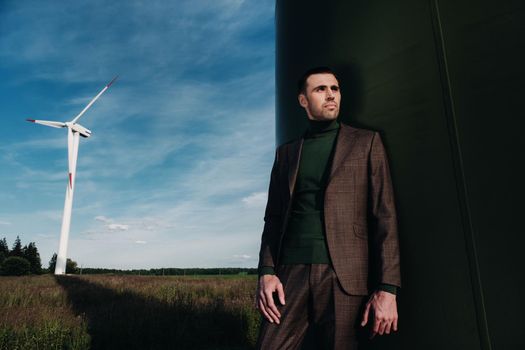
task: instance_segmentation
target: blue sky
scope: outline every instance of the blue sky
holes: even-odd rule
[[[275,87],[274,0],[127,1],[96,1],[86,2],[66,1],[3,1],[0,7],[0,216],[0,237],[6,237],[10,246],[19,234],[23,244],[36,241],[45,267],[53,252],[57,251],[67,176],[67,137],[65,129],[56,129],[25,122],[26,118],[66,121],[71,119],[116,75],[121,76],[78,122],[94,132],[90,139],[81,138],[68,255],[85,267],[130,268],[175,267],[256,266],[270,171],[275,144],[274,129]]]

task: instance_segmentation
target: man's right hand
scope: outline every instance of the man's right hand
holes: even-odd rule
[[[280,324],[280,319],[281,315],[274,302],[273,293],[277,291],[278,298],[281,304],[285,305],[285,296],[283,286],[279,279],[276,275],[271,275],[267,274],[259,277],[259,281],[256,296],[256,306],[264,317],[270,322],[273,323]]]

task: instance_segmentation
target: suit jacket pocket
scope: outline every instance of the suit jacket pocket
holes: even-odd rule
[[[368,239],[368,235],[367,228],[364,226],[353,223],[353,229],[355,236],[361,239]]]

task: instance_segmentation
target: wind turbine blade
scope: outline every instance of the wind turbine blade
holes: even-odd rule
[[[109,88],[118,77],[118,75],[112,79],[110,83],[105,86],[86,106],[71,122],[72,123],[76,123],[79,118],[84,114],[99,97]]]
[[[50,121],[43,120],[25,119],[30,122],[31,122],[48,126],[56,128],[61,128],[66,127],[66,124],[64,122]]]

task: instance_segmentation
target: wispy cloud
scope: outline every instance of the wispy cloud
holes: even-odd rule
[[[246,254],[237,254],[233,256],[234,258],[249,259],[251,258],[251,256]]]
[[[98,221],[105,223],[111,223],[111,219],[108,218],[104,216],[97,216],[94,218],[97,222]]]
[[[242,199],[243,203],[250,207],[259,207],[265,205],[267,200],[267,193],[265,192],[256,192]]]
[[[246,2],[213,0],[201,1],[150,1],[147,6],[139,0],[105,6],[106,2],[100,0],[83,4],[71,3],[56,4],[36,1],[11,5],[10,11],[3,18],[3,38],[0,42],[0,56],[30,63],[46,63],[38,68],[29,66],[32,75],[38,78],[67,81],[95,81],[112,77],[116,67],[121,74],[132,72],[135,80],[145,76],[154,82],[165,73],[170,73],[168,79],[177,81],[188,72],[192,72],[196,68],[202,70],[201,74],[208,73],[210,67],[241,60],[247,62],[267,56],[266,47],[245,41],[244,33],[255,34],[264,29],[268,30],[268,22],[273,22],[273,1]],[[77,21],[78,15],[82,15],[85,21]],[[60,5],[60,12],[55,7]]]
[[[129,229],[129,225],[123,224],[110,224],[107,226],[110,231],[126,231]]]

